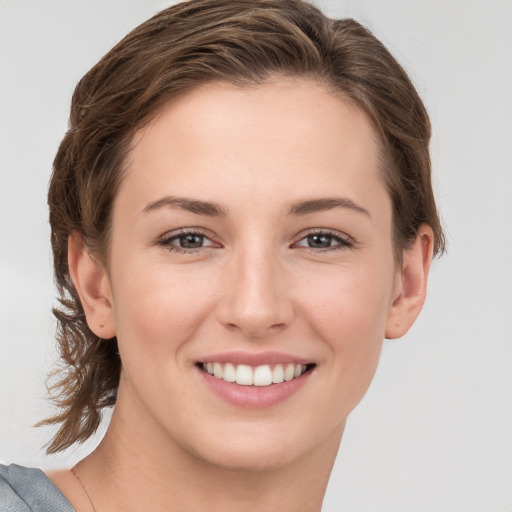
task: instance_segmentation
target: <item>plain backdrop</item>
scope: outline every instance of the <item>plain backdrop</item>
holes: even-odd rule
[[[352,16],[373,30],[410,73],[431,115],[434,130],[432,148],[435,187],[449,241],[448,254],[433,265],[427,305],[416,325],[403,339],[385,342],[381,363],[369,392],[350,417],[324,504],[324,512],[512,512],[512,25],[511,0],[421,1],[400,0],[318,1],[332,16]],[[46,195],[52,160],[66,128],[71,93],[78,79],[130,29],[171,2],[152,0],[0,0],[0,462],[45,467],[71,466],[99,441],[106,421],[93,441],[58,456],[46,457],[42,449],[54,430],[31,426],[53,411],[45,399],[45,376],[55,363],[54,324],[50,310],[55,298],[52,277]]]

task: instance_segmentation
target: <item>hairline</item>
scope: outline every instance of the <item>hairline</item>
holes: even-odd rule
[[[103,247],[98,251],[93,251],[94,255],[103,266],[110,277],[111,248],[114,208],[121,188],[129,168],[133,151],[139,143],[145,129],[159,118],[172,103],[203,88],[213,85],[225,85],[240,89],[249,89],[285,82],[293,83],[293,79],[299,79],[306,83],[318,86],[322,90],[345,104],[348,108],[364,115],[372,126],[372,138],[375,146],[378,175],[386,189],[391,203],[391,238],[395,261],[401,265],[402,261],[402,252],[405,248],[399,242],[397,234],[395,214],[388,175],[394,171],[390,168],[393,164],[389,149],[384,142],[385,138],[383,133],[375,119],[364,106],[363,102],[356,99],[348,92],[343,90],[327,78],[306,73],[289,73],[285,72],[270,72],[260,80],[235,76],[231,79],[218,77],[213,77],[201,80],[189,87],[178,90],[164,98],[134,127],[125,134],[120,145],[124,154],[119,169],[115,192],[102,242]]]

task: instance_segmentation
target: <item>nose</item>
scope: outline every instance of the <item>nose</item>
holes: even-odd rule
[[[276,255],[269,251],[258,251],[253,248],[234,256],[226,271],[226,278],[222,285],[222,297],[217,307],[218,317],[221,323],[229,329],[239,331],[249,338],[254,339],[262,338],[285,328],[291,322],[293,315],[293,306],[289,296],[285,273]]]

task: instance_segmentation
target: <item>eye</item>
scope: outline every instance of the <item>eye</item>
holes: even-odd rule
[[[176,234],[166,236],[159,241],[159,245],[163,246],[170,251],[185,253],[197,252],[203,248],[216,246],[216,244],[209,239],[204,233],[197,231],[191,231],[187,230]]]
[[[344,237],[339,234],[335,234],[327,231],[319,231],[317,232],[312,232],[308,234],[296,243],[293,246],[307,248],[315,250],[328,250],[341,249],[354,246],[348,237]]]

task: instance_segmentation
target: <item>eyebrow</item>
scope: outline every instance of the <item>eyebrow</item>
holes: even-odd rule
[[[176,208],[191,212],[200,215],[204,215],[212,217],[226,217],[227,215],[226,211],[222,209],[222,207],[216,203],[190,199],[181,197],[170,196],[166,196],[162,198],[147,204],[142,211],[144,213],[148,213],[161,208]]]
[[[370,213],[364,208],[356,204],[355,202],[348,198],[340,197],[334,197],[332,198],[324,198],[307,200],[292,204],[288,213],[290,215],[305,215],[316,212],[330,210],[336,208],[347,208],[363,214],[371,218]]]
[[[165,196],[146,205],[142,211],[144,213],[148,213],[161,208],[176,208],[200,215],[215,217],[227,217],[227,212],[217,203],[172,196]],[[291,206],[288,211],[288,215],[293,215],[300,216],[322,211],[326,211],[336,208],[343,208],[350,209],[363,214],[371,218],[370,213],[364,208],[358,205],[349,198],[339,197],[325,198],[312,199],[294,203]]]

